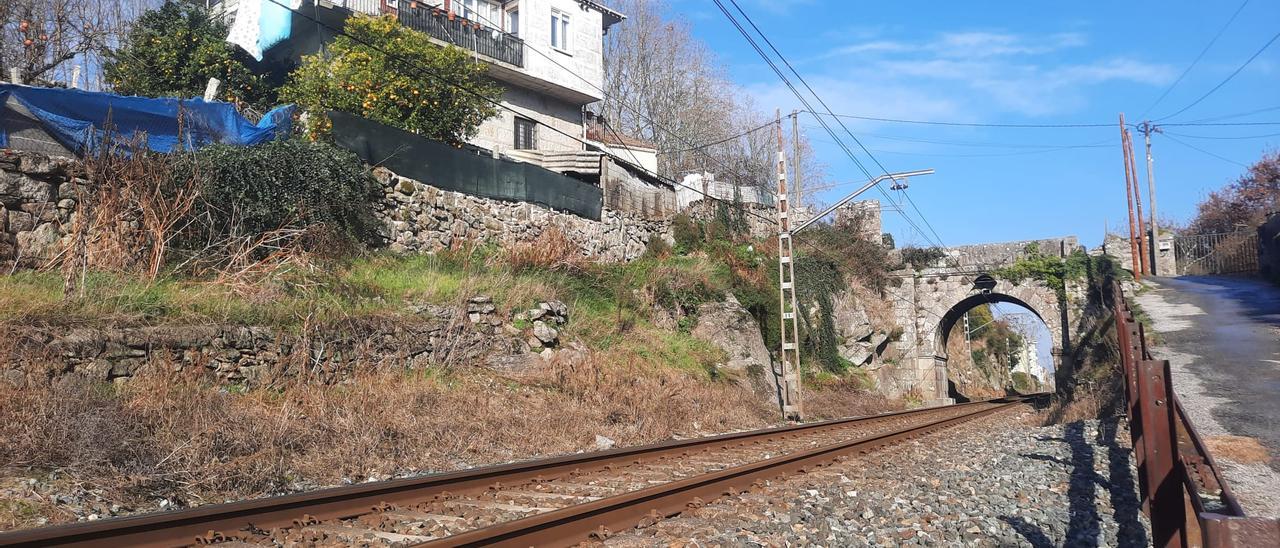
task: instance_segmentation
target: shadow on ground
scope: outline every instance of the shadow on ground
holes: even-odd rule
[[[1069,519],[1062,546],[1081,547],[1095,547],[1107,545],[1126,546],[1148,546],[1148,535],[1138,515],[1140,509],[1134,472],[1130,464],[1131,451],[1117,440],[1120,417],[1101,419],[1096,437],[1092,440],[1087,439],[1086,422],[1075,422],[1065,425],[1063,438],[1045,437],[1041,441],[1058,441],[1068,444],[1072,455],[1069,460],[1042,454],[1022,454],[1024,458],[1061,464],[1071,467],[1068,493]],[[1000,516],[1003,520],[1016,530],[1028,543],[1037,548],[1057,546],[1040,526],[1017,516]],[[1096,501],[1099,487],[1106,490],[1111,502],[1111,515],[1101,515]],[[1105,477],[1093,468],[1097,449],[1106,449],[1108,465]],[[1103,519],[1114,521],[1118,527],[1116,540],[1101,538]]]

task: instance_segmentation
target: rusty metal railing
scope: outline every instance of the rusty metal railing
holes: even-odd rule
[[[1135,318],[1117,282],[1110,287],[1125,384],[1126,409],[1137,468],[1143,511],[1149,517],[1152,529],[1152,545],[1156,547],[1227,547],[1280,546],[1280,520],[1247,517],[1182,407],[1173,389],[1169,361],[1152,359],[1147,345],[1144,328]]]

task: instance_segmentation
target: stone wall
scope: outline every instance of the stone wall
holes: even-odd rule
[[[571,241],[578,245],[585,256],[611,262],[632,260],[643,254],[650,239],[662,238],[671,243],[670,222],[666,220],[653,220],[608,209],[602,210],[602,220],[595,221],[530,203],[494,200],[441,189],[396,174],[382,167],[373,171],[383,186],[386,198],[377,208],[379,217],[385,221],[391,249],[398,252],[442,250],[466,241],[489,242],[505,245],[535,241],[550,228],[557,228]]]
[[[44,263],[54,252],[75,207],[78,186],[86,183],[79,175],[78,163],[69,159],[55,158],[33,153],[0,148],[0,268],[12,268],[16,260],[21,267],[33,267]]]
[[[1154,256],[1154,269],[1153,274],[1160,276],[1178,276],[1174,246],[1175,236],[1170,232],[1162,232],[1161,236],[1149,254]],[[1116,261],[1121,268],[1133,272],[1133,257],[1129,239],[1115,234],[1107,234],[1101,247],[1101,252]]]
[[[107,328],[5,328],[0,337],[9,342],[6,356],[0,356],[0,381],[19,386],[39,385],[73,375],[95,381],[126,382],[137,375],[181,373],[206,376],[217,382],[231,384],[268,385],[291,379],[326,383],[343,382],[356,372],[390,368],[411,369],[458,364],[478,365],[509,372],[567,353],[580,353],[580,348],[560,342],[558,328],[568,321],[568,308],[561,302],[542,303],[532,310],[516,312],[509,318],[499,316],[490,298],[476,295],[460,306],[419,305],[412,308],[413,315],[390,322],[348,320],[301,335],[264,327],[221,325],[197,325]]]
[[[1036,245],[1042,254],[1055,257],[1065,257],[1081,247],[1076,236],[1066,236],[1068,237],[1008,242],[989,243],[952,247],[947,250],[948,256],[955,266],[1001,266],[1009,264],[1026,254],[1026,248],[1031,245]]]

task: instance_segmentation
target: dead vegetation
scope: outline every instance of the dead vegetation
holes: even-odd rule
[[[146,506],[160,496],[186,505],[263,495],[415,471],[436,471],[593,448],[597,434],[627,445],[766,426],[777,413],[735,383],[711,383],[680,371],[656,368],[623,355],[601,353],[576,363],[551,363],[511,380],[466,370],[450,372],[438,369],[368,373],[341,385],[303,383],[272,389],[217,388],[196,377],[151,375],[120,386],[69,380],[58,385],[21,390],[0,387],[0,467],[6,476],[34,476],[55,471],[130,507]],[[0,516],[0,522],[16,520],[15,516]]]

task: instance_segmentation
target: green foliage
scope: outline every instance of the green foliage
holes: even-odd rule
[[[698,222],[694,220],[686,213],[679,213],[672,219],[672,228],[673,238],[675,242],[675,252],[684,255],[692,251],[701,245],[702,241],[702,232]]]
[[[837,270],[869,289],[879,292],[890,283],[888,249],[882,245],[858,236],[854,226],[838,225],[817,225],[805,233],[813,244],[822,250],[822,255],[836,261]]]
[[[261,234],[281,228],[300,228],[322,225],[334,233],[367,242],[376,237],[378,224],[373,215],[373,206],[381,197],[377,184],[354,153],[326,144],[294,139],[284,139],[249,147],[218,145],[206,147],[180,163],[179,173],[198,172],[203,202],[200,217],[208,220],[200,237]]]
[[[932,266],[946,255],[944,250],[936,246],[924,248],[909,246],[901,249],[901,254],[903,262],[913,267],[913,269],[918,271]]]
[[[248,66],[254,60],[240,49],[227,43],[228,28],[226,23],[195,3],[167,0],[160,8],[146,12],[135,22],[119,47],[107,53],[103,68],[104,78],[118,94],[157,97],[201,97],[210,78],[218,78],[222,82],[218,97],[230,102],[245,103],[261,107],[271,105],[275,100],[275,92],[262,76],[255,75]]]
[[[330,124],[323,114],[332,109],[350,113],[433,139],[460,145],[475,134],[481,122],[497,113],[494,103],[500,99],[503,89],[485,76],[485,65],[473,61],[467,53],[453,46],[442,47],[432,43],[427,35],[400,25],[393,16],[373,17],[357,15],[347,19],[344,31],[324,52],[305,57],[300,67],[290,74],[289,81],[281,90],[281,97],[300,105],[313,116],[309,129],[313,137],[327,133]]]
[[[1042,254],[1037,243],[1028,245],[1024,250],[1025,254],[1013,264],[995,271],[995,276],[1019,283],[1027,278],[1043,282],[1055,290],[1061,300],[1065,300],[1065,281],[1070,280],[1082,280],[1089,276],[1097,261],[1082,250],[1077,250],[1065,258]]]
[[[1022,372],[1014,372],[1011,378],[1014,390],[1021,394],[1029,394],[1039,391],[1039,381],[1034,377]]]

